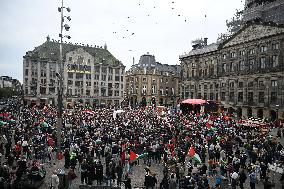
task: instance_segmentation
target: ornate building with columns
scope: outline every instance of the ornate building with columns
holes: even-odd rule
[[[180,56],[182,71],[181,95],[183,99],[190,98],[200,98],[219,102],[231,111],[234,111],[240,117],[248,117],[271,118],[272,120],[277,118],[284,118],[284,26],[279,24],[265,23],[248,22],[245,26],[227,40],[220,43],[201,46],[196,46],[187,54]]]
[[[246,0],[245,3],[245,7],[243,11],[243,18],[244,22],[245,22],[253,20],[260,20],[264,22],[272,22],[280,24],[284,24],[284,1],[282,0]]]
[[[179,89],[180,75],[181,69],[179,65],[174,65],[162,64],[155,61],[155,56],[148,53],[141,56],[138,64],[133,65],[130,70],[126,72],[126,100],[128,105],[132,107],[153,105],[160,106],[165,106],[172,107],[176,106],[179,100]]]
[[[107,50],[107,46],[102,47],[96,46],[92,46],[81,44],[63,43],[63,64],[64,62],[63,79],[64,85],[63,96],[64,106],[70,106],[79,105],[83,106],[87,104],[94,106],[100,106],[119,105],[123,100],[123,96],[125,76],[125,66],[118,60]],[[56,106],[59,83],[58,73],[60,73],[59,68],[59,41],[51,40],[48,37],[46,42],[36,48],[32,51],[28,51],[23,58],[23,79],[24,99],[26,104],[52,104]]]

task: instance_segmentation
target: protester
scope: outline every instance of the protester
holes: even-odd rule
[[[61,143],[63,167],[67,170],[70,187],[74,187],[74,180],[78,176],[82,177],[78,183],[92,185],[106,185],[106,179],[109,185],[120,186],[122,182],[131,187],[131,179],[134,169],[139,166],[146,167],[145,172],[144,184],[146,188],[153,188],[159,183],[161,188],[193,188],[197,186],[219,186],[230,180],[233,189],[239,184],[240,188],[244,188],[247,172],[251,188],[255,188],[259,176],[264,181],[267,177],[268,164],[283,160],[282,146],[279,141],[283,130],[279,129],[278,138],[271,136],[267,133],[255,132],[256,129],[242,126],[231,116],[221,110],[217,116],[209,113],[169,114],[160,114],[151,108],[128,109],[114,117],[112,109],[103,108],[90,110],[85,108],[78,108],[63,111],[63,126],[61,136]],[[3,157],[2,174],[5,181],[12,185],[15,180],[22,179],[27,172],[31,173],[29,178],[34,181],[40,171],[40,164],[52,166],[58,163],[56,154],[57,150],[57,109],[51,106],[39,107],[28,107],[17,104],[16,105],[0,112],[4,116],[0,116],[0,151]],[[153,172],[153,166],[163,166],[162,181]]]

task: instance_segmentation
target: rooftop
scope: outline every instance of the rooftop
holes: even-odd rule
[[[74,44],[66,42],[62,44],[63,59],[65,59],[66,52],[67,53],[75,50],[78,48],[82,48],[91,55],[94,56],[97,61],[96,63],[110,64],[114,66],[123,66],[123,64],[110,53],[107,49],[102,47],[96,46],[85,45],[80,43],[76,43]],[[59,41],[46,39],[48,40],[41,45],[37,47],[32,51],[28,51],[24,57],[24,58],[39,59],[45,59],[49,60],[58,61],[59,57]]]

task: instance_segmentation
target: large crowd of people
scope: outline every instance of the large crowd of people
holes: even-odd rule
[[[0,110],[0,149],[1,157],[0,180],[0,188],[20,188],[26,185],[18,183],[26,182],[30,185],[44,181],[48,183],[48,187],[59,188],[60,182],[58,169],[51,170],[52,175],[45,176],[47,167],[52,167],[59,162],[63,162],[69,189],[75,188],[79,185],[102,185],[123,186],[128,189],[133,187],[132,173],[137,166],[145,166],[144,173],[140,173],[144,180],[143,185],[148,189],[156,188],[167,189],[196,189],[219,188],[230,185],[231,189],[240,188],[245,188],[245,183],[249,183],[249,188],[254,189],[257,183],[262,182],[264,188],[272,188],[274,179],[270,177],[274,173],[270,166],[283,164],[284,153],[280,138],[284,137],[284,129],[270,124],[267,132],[261,132],[256,128],[245,128],[225,112],[211,113],[199,113],[189,112],[185,114],[171,112],[159,113],[153,107],[133,109],[128,109],[114,115],[114,110],[105,108],[95,109],[78,108],[64,111],[63,116],[63,126],[61,134],[61,143],[62,155],[58,153],[57,109],[51,106],[40,108],[36,106],[32,107],[23,106],[19,103],[14,103]],[[157,178],[157,173],[152,169],[153,164],[163,166],[161,179]],[[189,155],[189,149],[193,149],[200,159],[195,159]],[[283,173],[281,178],[274,181],[280,187],[284,179]],[[276,130],[278,135],[274,136],[269,134],[269,130]],[[138,157],[142,154],[147,154],[140,158],[132,159],[134,153]]]

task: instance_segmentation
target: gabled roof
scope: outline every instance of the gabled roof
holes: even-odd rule
[[[213,43],[208,45],[207,45],[200,48],[195,49],[191,50],[188,54],[182,55],[180,55],[180,58],[183,58],[191,56],[199,55],[208,53],[213,52],[218,50],[219,44],[217,43]]]
[[[95,47],[86,46],[73,44],[63,43],[62,45],[63,59],[65,59],[66,52],[67,53],[76,50],[77,48],[81,48],[83,49],[98,60],[104,64],[110,64],[114,66],[118,66],[119,65],[123,66],[123,64],[118,60],[106,49]],[[32,51],[27,52],[25,57],[23,58],[27,58],[27,57],[36,59],[40,58],[41,59],[50,59],[56,61],[58,61],[59,57],[59,42],[55,41],[50,41],[48,40],[41,45],[37,47]]]
[[[219,48],[224,48],[232,46],[239,44],[256,40],[276,35],[283,34],[284,34],[284,29],[283,25],[278,25],[274,23],[269,23],[249,22],[245,25],[237,32],[229,38],[220,44]]]

